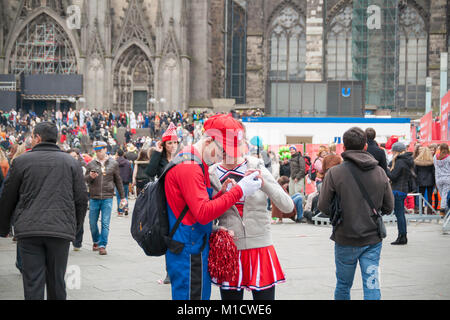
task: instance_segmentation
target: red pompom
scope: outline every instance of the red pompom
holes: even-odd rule
[[[217,231],[212,233],[210,239],[210,250],[208,260],[208,268],[211,278],[215,279],[217,283],[232,282],[236,280],[239,270],[239,265],[238,261],[239,257],[238,251],[231,235],[227,231],[220,229]]]

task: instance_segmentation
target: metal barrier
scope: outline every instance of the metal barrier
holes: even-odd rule
[[[327,217],[318,217],[323,214],[321,213],[318,214],[312,218],[314,225],[329,226],[331,226],[331,223],[329,218]]]
[[[318,217],[319,214],[312,218],[314,225],[329,226],[331,226],[331,223],[329,218],[325,217]],[[396,221],[396,217],[393,212],[391,214],[383,216],[383,222],[386,224],[395,224],[397,220]]]
[[[443,229],[443,233],[446,234],[450,232],[450,208],[447,212],[446,216],[444,218]]]
[[[411,221],[429,221],[436,220],[438,224],[441,219],[442,219],[440,215],[432,206],[423,196],[421,193],[411,193],[407,195],[417,197],[419,198],[419,212],[418,214],[414,213],[405,213],[406,220],[409,225],[410,220]],[[427,205],[425,206],[429,208],[430,208],[433,213],[434,214],[427,214],[423,212],[423,204]]]
[[[438,224],[442,219],[440,215],[424,197],[421,193],[412,193],[407,195],[409,196],[419,197],[419,214],[406,213],[404,214],[408,225],[410,221],[429,221],[436,220]],[[323,225],[321,226],[331,225],[329,218],[325,217],[317,217],[321,214],[319,214],[312,218],[314,225]],[[392,214],[382,216],[384,223],[389,224],[393,224],[397,222],[394,212],[390,213]],[[443,228],[444,232],[450,232],[450,209],[449,211],[444,219],[444,226]],[[423,203],[432,210],[433,214],[427,214],[423,212]]]

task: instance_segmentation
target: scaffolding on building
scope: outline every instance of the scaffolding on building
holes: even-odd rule
[[[70,74],[76,72],[76,64],[72,49],[69,42],[64,37],[60,35],[60,31],[54,23],[47,22],[41,24],[27,25],[23,32],[22,36],[16,41],[16,46],[14,56],[13,72],[18,75],[23,74]]]
[[[396,110],[396,99],[398,83],[399,64],[398,63],[399,38],[398,27],[398,0],[353,0],[353,12],[352,35],[353,75],[357,79],[365,82],[366,94],[366,104],[371,105],[375,105],[381,109],[387,109]],[[368,29],[368,8],[373,5],[378,6],[381,10],[381,28]]]

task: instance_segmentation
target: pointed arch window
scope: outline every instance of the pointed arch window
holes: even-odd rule
[[[272,30],[270,36],[270,67],[269,78],[272,80],[305,80],[306,50],[306,44],[305,21],[303,17],[291,7],[287,7],[281,11],[280,15],[272,22]]]
[[[302,108],[302,87],[301,82],[305,80],[306,75],[305,71],[306,61],[306,44],[305,17],[297,11],[292,6],[287,6],[281,10],[270,25],[268,46],[269,54],[269,59],[268,86],[266,100],[270,102],[270,107],[267,113],[274,115],[289,116],[291,115],[296,116],[314,113],[313,106],[308,104],[308,110]]]
[[[399,47],[399,75],[398,98],[398,106],[401,111],[408,110],[424,111],[425,107],[427,67],[427,46],[428,36],[424,20],[416,9],[410,6],[408,6],[400,12],[399,17],[400,49]]]
[[[247,52],[247,15],[245,7],[245,2],[238,3],[232,0],[227,0],[227,27],[228,25],[226,36],[226,67],[225,96],[228,98],[235,99],[237,104],[246,104],[246,74]]]
[[[72,74],[77,72],[77,65],[75,52],[70,40],[62,27],[47,14],[41,14],[30,22],[21,32],[16,41],[15,46],[10,59],[10,72],[17,74],[25,73],[26,74]]]
[[[342,9],[330,22],[327,32],[327,50],[326,54],[327,68],[327,80],[353,80],[352,47],[352,22],[353,8],[349,5]]]

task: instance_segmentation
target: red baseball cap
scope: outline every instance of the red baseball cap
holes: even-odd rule
[[[235,119],[230,115],[219,114],[211,117],[204,123],[204,130],[207,135],[211,137],[216,141],[220,143],[222,147],[228,156],[233,157],[241,157],[241,145],[244,139],[244,129],[241,123]]]

